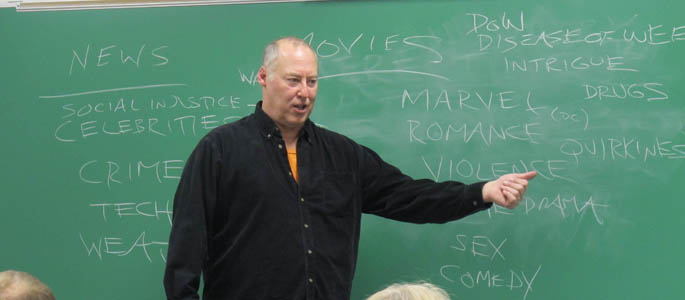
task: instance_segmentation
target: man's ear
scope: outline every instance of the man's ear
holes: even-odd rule
[[[263,65],[258,71],[258,74],[257,79],[259,83],[262,87],[265,87],[267,82],[267,74],[266,69]]]

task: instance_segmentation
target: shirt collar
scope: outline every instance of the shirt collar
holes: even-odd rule
[[[281,137],[280,130],[273,120],[263,111],[262,106],[262,101],[259,101],[255,107],[255,115],[257,120],[260,133],[264,138],[268,138],[272,136],[277,136]],[[313,127],[316,125],[308,118],[299,134],[299,137],[304,138],[305,141],[312,143],[313,131]]]

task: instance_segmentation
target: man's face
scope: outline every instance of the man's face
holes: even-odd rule
[[[299,131],[311,113],[314,106],[318,84],[317,75],[318,77],[317,57],[309,48],[301,46],[295,46],[290,43],[286,42],[279,44],[279,55],[272,67],[267,70],[264,66],[260,68],[258,80],[263,89],[263,99],[262,110],[274,120],[282,131],[294,130]]]

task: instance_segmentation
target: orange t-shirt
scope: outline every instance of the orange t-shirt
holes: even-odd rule
[[[297,162],[297,159],[296,150],[287,150],[287,155],[292,174],[297,183],[298,181]]]

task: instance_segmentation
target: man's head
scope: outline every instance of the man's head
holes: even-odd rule
[[[49,288],[39,280],[28,273],[10,270],[8,271],[0,272],[0,300],[55,300],[55,297]]]
[[[274,120],[282,131],[296,132],[300,130],[311,113],[314,106],[318,84],[318,61],[315,53],[306,41],[293,37],[285,37],[269,43],[264,50],[263,64],[258,73],[258,81],[262,87],[262,110]]]

